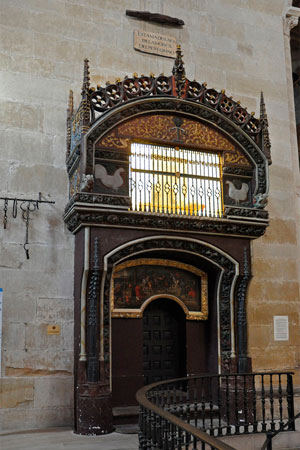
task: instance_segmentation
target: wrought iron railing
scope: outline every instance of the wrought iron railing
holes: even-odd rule
[[[201,152],[190,149],[133,143],[131,147],[130,166],[130,186],[132,205],[132,210],[136,211],[206,217],[222,217],[223,211],[221,173],[221,159],[218,153]]]
[[[254,433],[265,433],[278,430],[284,431],[285,421],[294,418],[294,405],[292,372],[271,372],[269,373],[230,374],[196,376],[156,383],[142,388],[137,394],[137,399],[140,405],[140,450],[159,449],[166,450],[183,449],[196,450],[199,441],[202,445],[202,449],[209,448],[223,449],[224,444],[217,440],[221,437]],[[294,424],[292,420],[287,430],[294,430]]]
[[[266,440],[261,449],[262,450],[272,450],[272,439],[286,428],[290,431],[294,431],[295,429],[295,420],[300,418],[300,413],[299,413],[293,417],[286,422],[283,426],[283,427],[277,430],[272,432],[272,431],[267,432],[267,436]]]
[[[139,390],[136,395],[138,403],[140,404],[139,423],[139,450],[178,450],[176,449],[195,450],[199,449],[198,444],[200,444],[202,450],[208,449],[219,450],[235,450],[234,448],[209,435],[204,431],[198,429],[192,425],[161,407],[160,401],[157,405],[151,395],[148,400],[149,390],[154,389],[161,383],[155,383]]]

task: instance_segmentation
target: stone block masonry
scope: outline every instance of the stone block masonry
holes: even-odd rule
[[[299,222],[297,215],[299,175],[293,138],[295,131],[287,106],[287,93],[292,83],[284,71],[289,55],[285,52],[282,19],[290,2],[286,0],[261,1],[227,0],[188,0],[184,5],[180,0],[144,1],[143,8],[182,18],[186,24],[181,30],[135,20],[125,16],[125,9],[135,9],[137,3],[132,0],[99,1],[89,0],[2,0],[0,22],[0,195],[36,197],[40,190],[46,199],[55,200],[55,205],[44,205],[30,220],[30,260],[26,260],[22,246],[26,229],[20,215],[14,221],[9,213],[7,230],[0,229],[0,286],[3,290],[3,320],[2,377],[0,381],[0,428],[9,429],[72,425],[73,317],[73,238],[63,225],[62,217],[68,194],[67,176],[65,169],[65,118],[69,89],[79,93],[81,88],[83,60],[89,57],[94,81],[101,84],[134,73],[169,73],[173,63],[168,58],[136,52],[133,47],[133,30],[169,35],[182,45],[187,78],[205,82],[219,90],[224,89],[237,100],[246,99],[243,103],[258,114],[260,90],[264,90],[271,133],[273,165],[270,169],[270,204],[271,224],[265,236],[253,243],[253,278],[248,295],[249,348],[254,370],[290,369],[296,372],[295,383],[300,386],[299,335],[300,312],[299,291]],[[272,327],[274,314],[289,316],[290,342],[274,342]],[[48,324],[60,325],[61,335],[47,335]]]

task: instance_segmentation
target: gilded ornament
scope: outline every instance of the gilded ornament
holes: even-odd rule
[[[225,163],[238,165],[249,166],[251,167],[251,165],[249,161],[247,159],[240,151],[236,149],[234,153],[225,152],[224,157],[224,159]]]

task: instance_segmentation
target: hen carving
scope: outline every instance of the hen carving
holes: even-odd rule
[[[242,183],[242,185],[240,189],[237,189],[231,181],[226,181],[226,185],[227,183],[229,186],[228,196],[236,202],[237,205],[240,201],[246,201],[249,189],[249,188],[248,184],[244,183]]]
[[[124,181],[120,174],[126,171],[122,168],[119,168],[115,171],[113,175],[109,175],[106,169],[103,165],[97,164],[95,166],[95,178],[98,178],[104,186],[108,188],[112,188],[115,193],[124,183]]]

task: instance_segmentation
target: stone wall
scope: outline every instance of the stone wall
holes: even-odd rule
[[[93,85],[136,73],[171,73],[172,59],[136,52],[133,48],[133,29],[139,29],[171,35],[181,44],[188,78],[208,82],[208,86],[223,89],[259,116],[260,90],[264,91],[269,120],[273,164],[270,170],[270,227],[264,237],[253,243],[253,280],[250,287],[248,305],[249,333],[249,350],[254,370],[293,369],[299,385],[299,227],[296,210],[299,203],[299,179],[288,52],[282,19],[290,2],[286,0],[188,0],[185,4],[177,0],[100,0],[2,0],[0,22],[0,108],[1,136],[0,195],[36,198],[41,191],[44,199],[55,200],[55,205],[42,205],[30,222],[30,260],[26,260],[22,245],[25,237],[25,227],[20,215],[13,220],[9,211],[7,230],[1,230],[0,286],[4,290],[3,323],[2,375],[0,381],[0,422],[3,429],[26,428],[72,424],[72,403],[73,237],[64,227],[62,216],[68,193],[65,166],[65,126],[68,91],[73,88],[78,106],[84,58],[89,58]],[[183,19],[186,25],[181,29],[160,26],[125,17],[125,9],[151,10]],[[290,342],[275,342],[273,338],[273,319],[274,315],[290,315]],[[47,335],[47,325],[60,325],[60,335]]]

